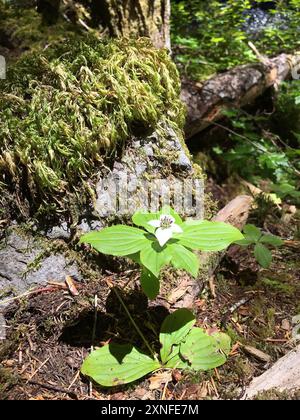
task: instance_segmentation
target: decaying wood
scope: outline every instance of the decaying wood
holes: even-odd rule
[[[101,0],[95,3],[95,9],[99,11],[99,16],[101,25],[107,28],[111,36],[141,36],[150,37],[154,45],[159,48],[164,47],[170,48],[170,0],[129,0],[125,1],[105,0]]]
[[[229,223],[240,229],[244,226],[248,218],[250,208],[253,202],[253,197],[246,195],[240,195],[231,201],[222,209],[218,213],[214,219],[214,221],[224,222]]]
[[[251,103],[265,92],[269,87],[276,87],[283,81],[290,77],[292,73],[300,64],[300,54],[292,55],[282,54],[274,58],[256,63],[236,67],[225,73],[216,76],[202,84],[183,80],[181,98],[187,104],[188,114],[185,131],[188,139],[194,135],[202,131],[214,122],[220,119],[223,115],[224,110],[235,107],[240,108]]]
[[[242,349],[248,354],[265,363],[270,363],[272,359],[271,356],[260,350],[252,346],[248,346],[244,345],[246,346],[242,346]]]
[[[252,381],[245,394],[243,399],[251,399],[261,392],[273,389],[280,391],[299,390],[300,388],[300,344],[293,350],[280,359],[268,370],[263,374]]]
[[[219,253],[199,253],[201,269],[201,274],[198,280],[185,278],[172,293],[168,297],[167,301],[159,297],[158,302],[169,309],[182,308],[189,308],[193,307],[202,289],[205,282],[209,280],[214,273],[226,252],[221,252]],[[240,229],[244,226],[248,218],[249,211],[253,202],[253,198],[246,195],[241,195],[231,201],[218,213],[214,219],[215,221],[226,222],[231,224]]]

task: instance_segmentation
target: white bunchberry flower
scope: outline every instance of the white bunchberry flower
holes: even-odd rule
[[[169,215],[161,215],[159,220],[152,220],[148,222],[148,224],[156,228],[155,235],[161,247],[163,247],[168,240],[172,237],[174,233],[182,233],[183,231],[180,226],[175,223],[175,218]]]

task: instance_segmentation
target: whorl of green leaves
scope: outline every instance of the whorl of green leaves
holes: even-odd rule
[[[5,182],[16,183],[26,176],[29,188],[43,196],[69,190],[79,181],[97,172],[104,157],[133,134],[156,129],[160,121],[167,120],[179,129],[183,127],[184,117],[183,106],[179,98],[180,84],[177,71],[166,50],[158,50],[153,48],[147,39],[131,40],[122,39],[101,41],[92,35],[81,39],[75,38],[66,42],[54,44],[38,54],[34,53],[23,56],[8,72],[8,78],[0,82],[0,174],[5,174]]]

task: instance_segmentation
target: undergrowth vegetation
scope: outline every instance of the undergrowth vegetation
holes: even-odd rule
[[[207,78],[219,71],[223,71],[231,67],[257,60],[253,50],[249,47],[248,42],[252,41],[261,53],[267,56],[271,56],[285,52],[293,52],[300,48],[299,34],[300,0],[282,1],[276,2],[276,10],[270,9],[268,21],[261,26],[257,25],[253,30],[252,25],[252,16],[257,7],[264,7],[264,3],[271,3],[265,0],[254,2],[250,0],[229,0],[225,2],[216,0],[210,1],[194,0],[190,2],[180,1],[173,1],[172,17],[173,21],[173,31],[172,35],[174,47],[174,57],[182,73],[197,80],[202,80]]]
[[[99,252],[110,255],[127,257],[138,263],[142,267],[141,278],[141,286],[143,291],[149,299],[155,299],[159,293],[160,287],[159,277],[163,266],[172,265],[177,269],[183,269],[197,279],[199,268],[199,260],[192,250],[213,251],[223,250],[235,241],[245,239],[239,230],[230,224],[200,220],[183,221],[173,208],[163,207],[159,212],[155,213],[136,212],[131,219],[139,228],[122,225],[117,225],[105,228],[99,232],[91,232],[81,237],[81,243],[89,244]],[[131,345],[120,345],[111,343],[91,353],[84,362],[81,371],[103,386],[113,386],[131,382],[152,371],[162,368],[174,368],[200,371],[204,371],[220,366],[225,363],[226,357],[230,351],[230,340],[228,336],[219,332],[209,336],[202,328],[191,329],[196,320],[191,312],[186,309],[179,309],[165,319],[162,325],[159,339],[162,345],[159,360],[149,344],[136,325],[129,311],[118,292],[114,290],[131,322],[142,338],[152,357],[144,355],[136,348]],[[122,357],[122,364],[118,362]]]
[[[229,173],[237,173],[243,178],[258,186],[263,182],[265,192],[274,192],[281,200],[286,198],[294,202],[298,202],[300,197],[299,188],[299,176],[300,172],[299,149],[300,132],[299,128],[300,102],[299,104],[300,87],[298,81],[293,83],[286,83],[281,87],[274,104],[275,109],[271,114],[263,110],[255,115],[239,110],[234,109],[225,112],[229,129],[230,146],[224,146],[217,145],[213,149],[213,155],[220,157],[223,161],[227,162]],[[243,163],[247,161],[247,166]]]
[[[274,2],[244,0],[210,1],[195,0],[191,2],[173,1],[173,23],[172,30],[174,58],[183,77],[191,78],[197,81],[203,81],[218,72],[223,71],[235,66],[259,60],[249,43],[250,40],[262,56],[270,57],[283,53],[295,53],[299,48],[299,32],[300,0]],[[243,178],[260,187],[263,181],[265,192],[274,192],[281,199],[287,199],[293,202],[299,202],[299,180],[300,168],[299,164],[300,118],[300,84],[298,80],[284,82],[272,99],[273,103],[265,108],[263,103],[255,113],[242,110],[233,109],[226,112],[227,120],[225,124],[230,142],[215,145],[212,155],[213,159],[219,159],[222,165],[222,169],[227,168],[230,174],[236,173]]]
[[[50,398],[50,391],[76,399],[113,399],[114,394],[104,388],[117,386],[117,399],[148,400],[158,395],[161,400],[241,398],[241,390],[280,356],[293,348],[299,332],[299,264],[297,258],[299,243],[299,215],[295,206],[299,201],[300,81],[282,83],[278,90],[271,90],[245,109],[227,109],[223,119],[198,136],[195,147],[202,158],[206,138],[215,136],[205,151],[212,159],[212,194],[220,201],[229,202],[232,192],[240,195],[246,186],[257,199],[239,196],[212,221],[189,219],[187,191],[171,191],[182,200],[182,215],[166,205],[148,212],[131,208],[133,216],[125,221],[115,212],[114,219],[94,213],[92,223],[88,219],[89,206],[81,206],[78,226],[70,208],[75,196],[97,198],[99,206],[105,210],[106,203],[95,186],[97,181],[111,171],[118,179],[131,153],[135,171],[152,180],[163,176],[171,185],[171,174],[188,178],[192,167],[189,152],[181,154],[185,110],[180,99],[180,76],[200,81],[236,65],[257,61],[254,49],[267,56],[298,50],[299,44],[300,0],[269,2],[263,0],[173,1],[173,50],[177,68],[167,50],[156,50],[148,39],[109,39],[101,31],[101,24],[91,30],[92,14],[80,23],[79,13],[73,22],[65,8],[75,4],[77,11],[107,2],[93,0],[48,1],[59,6],[56,16],[39,16],[33,8],[40,2],[25,0],[29,7],[21,8],[23,0],[0,0],[0,45],[3,31],[11,55],[9,62],[22,55],[18,62],[9,66],[6,80],[0,81],[0,264],[0,286],[10,284],[0,295],[0,305],[10,303],[5,313],[9,346],[0,346],[0,393],[40,399]],[[12,201],[34,207],[23,226],[13,221],[15,215],[1,205]],[[277,3],[276,10],[269,9],[267,23],[253,31],[252,16],[258,6]],[[62,258],[63,271],[49,271],[45,261],[55,255]],[[42,287],[27,291],[33,271]],[[151,373],[149,391],[145,382],[123,387]],[[12,290],[11,271],[25,290]],[[158,198],[157,206],[170,199],[166,188]],[[50,221],[37,216],[47,212],[56,216]],[[135,190],[145,194],[129,180],[131,199]],[[196,201],[196,193],[190,183],[191,201]],[[18,5],[19,9],[3,8],[4,3]],[[155,199],[146,193],[151,208]],[[163,150],[171,142],[176,150]],[[74,275],[68,275],[66,269],[74,267]],[[14,232],[22,237],[19,246]],[[192,380],[198,393],[192,393]],[[200,167],[193,172],[200,177]],[[126,6],[140,3],[122,2]],[[48,394],[40,394],[44,386]]]

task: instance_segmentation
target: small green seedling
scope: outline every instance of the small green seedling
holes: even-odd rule
[[[131,219],[137,227],[118,225],[105,228],[100,231],[88,233],[81,238],[80,242],[89,244],[98,251],[105,254],[130,258],[142,267],[141,280],[142,289],[149,299],[153,299],[158,295],[160,287],[159,280],[160,271],[164,266],[171,265],[177,269],[183,269],[196,278],[199,270],[199,259],[192,250],[213,251],[219,251],[225,249],[232,243],[244,238],[238,229],[227,223],[198,220],[183,221],[179,215],[169,206],[165,206],[157,213],[136,212]]]
[[[295,186],[290,184],[286,182],[278,185],[274,184],[271,185],[271,189],[275,192],[277,196],[284,200],[288,198],[294,200],[295,202],[299,202],[300,200],[300,192]]]
[[[178,369],[200,371],[204,371],[212,369],[222,365],[225,363],[231,348],[230,338],[226,334],[219,332],[210,335],[200,328],[194,326],[196,320],[193,314],[187,309],[179,309],[166,317],[162,325],[159,336],[161,347],[159,355],[153,353],[147,354],[130,344],[122,344],[110,343],[92,352],[85,360],[81,369],[82,374],[83,374],[102,386],[109,387],[126,384],[141,378],[151,372],[161,369]]]
[[[254,244],[254,254],[255,258],[261,267],[265,268],[269,267],[272,261],[272,254],[266,245],[277,247],[284,245],[282,239],[276,236],[269,234],[263,234],[260,229],[255,226],[251,224],[246,224],[243,230],[244,235],[244,239],[236,242],[236,244],[247,247],[250,246],[252,247]]]

